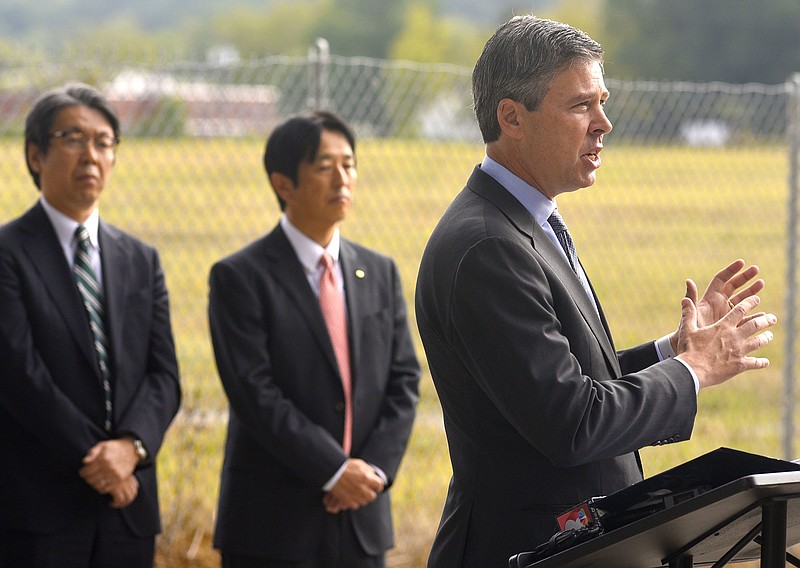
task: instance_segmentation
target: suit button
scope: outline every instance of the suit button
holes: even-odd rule
[[[339,402],[334,405],[334,408],[337,413],[341,413],[344,412],[345,406],[343,402]]]

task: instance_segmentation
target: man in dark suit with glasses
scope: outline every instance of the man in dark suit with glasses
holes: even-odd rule
[[[117,114],[101,93],[86,85],[75,84],[45,92],[36,102],[25,122],[25,153],[28,169],[42,196],[25,214],[0,228],[0,451],[4,458],[0,478],[0,567],[38,568],[143,568],[153,566],[156,535],[160,530],[155,461],[166,430],[179,407],[180,388],[164,277],[156,250],[99,218],[98,204],[115,162],[120,129]]]

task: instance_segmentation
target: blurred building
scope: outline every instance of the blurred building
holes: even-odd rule
[[[135,70],[127,70],[119,73],[104,87],[104,91],[119,113],[123,132],[145,135],[236,136],[258,135],[263,136],[271,130],[278,120],[277,107],[279,92],[275,86],[219,84],[202,81],[185,81],[164,73],[154,73]]]

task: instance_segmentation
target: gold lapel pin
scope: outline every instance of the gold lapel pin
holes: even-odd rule
[[[359,279],[363,279],[365,276],[365,271],[361,269],[356,269],[355,272],[355,276]]]

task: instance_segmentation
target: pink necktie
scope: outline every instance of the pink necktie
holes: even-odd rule
[[[343,451],[349,455],[352,441],[352,427],[353,417],[351,371],[345,306],[343,297],[337,286],[333,268],[333,259],[326,251],[320,259],[320,263],[324,268],[320,282],[319,299],[321,310],[325,320],[340,371],[345,401],[345,417],[343,441]]]

